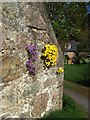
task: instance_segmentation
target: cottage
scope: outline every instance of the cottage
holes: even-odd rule
[[[72,40],[65,45],[66,53],[65,51],[64,55],[67,60],[67,64],[73,64],[73,60],[76,56],[76,53],[78,42],[74,41],[76,40]]]

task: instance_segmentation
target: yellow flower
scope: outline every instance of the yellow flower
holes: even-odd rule
[[[56,65],[57,60],[58,56],[58,49],[56,45],[52,45],[48,44],[44,46],[45,48],[45,50],[42,55],[43,57],[44,55],[46,60],[45,61],[46,66],[55,65]],[[50,62],[47,62],[47,58],[49,61]]]
[[[64,70],[61,66],[57,71],[57,73],[63,73],[64,71]]]
[[[48,67],[50,64],[50,62],[45,61],[45,63]]]
[[[53,56],[49,55],[48,54],[47,59],[51,60],[53,58],[51,57]]]

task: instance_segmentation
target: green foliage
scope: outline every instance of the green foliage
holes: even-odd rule
[[[86,5],[89,3],[83,2],[73,2],[69,3],[65,2],[52,2],[48,3],[45,3],[45,6],[49,17],[51,21],[51,23],[53,27],[59,42],[60,44],[62,40],[63,41],[70,41],[68,40],[73,39],[70,37],[74,37],[72,38],[75,39],[77,38],[79,42],[85,41],[89,38],[87,38],[88,34],[87,21],[87,14]]]
[[[77,49],[78,52],[83,52],[87,51],[88,53],[90,50],[90,43],[88,39],[87,38],[83,41],[82,42],[81,44],[78,44]],[[87,37],[88,37],[88,36],[87,35]]]
[[[71,98],[65,95],[63,97],[63,107],[62,111],[58,110],[53,111],[48,114],[49,115],[43,116],[45,117],[41,119],[43,119],[47,118],[45,119],[50,118],[86,118],[87,116],[85,112],[74,102]]]
[[[86,63],[85,60],[85,58],[82,58],[80,61],[80,63]]]
[[[74,108],[72,109],[76,108],[76,106],[75,102],[70,99],[70,97],[64,95],[63,98],[63,106],[65,109],[69,107]]]

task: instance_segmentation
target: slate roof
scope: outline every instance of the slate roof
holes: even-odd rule
[[[76,41],[72,40],[68,43],[68,47],[66,49],[67,52],[76,52],[77,48],[77,44],[78,44]]]

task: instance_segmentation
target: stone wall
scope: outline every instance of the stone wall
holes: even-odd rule
[[[59,66],[63,67],[63,60],[61,51],[59,48],[59,55],[57,65],[48,69],[47,67],[46,69],[42,59],[41,58],[41,53],[43,46],[49,42],[58,46],[58,44],[52,28],[46,14],[42,3],[35,3],[15,2],[9,3],[11,2],[5,2],[7,3],[2,3],[2,24],[0,24],[0,29],[2,29],[2,44],[0,53],[0,57],[2,57],[2,59],[0,63],[2,66],[2,74],[1,78],[2,80],[0,83],[0,87],[2,87],[2,89],[0,89],[0,95],[2,98],[1,102],[1,106],[2,110],[0,112],[0,117],[5,118],[33,118],[42,117],[50,111],[56,109],[62,109],[62,105],[63,85],[63,73],[59,75],[56,75],[56,71]],[[38,50],[38,58],[36,64],[36,74],[37,75],[33,76],[29,74],[25,64],[28,57],[27,50],[26,52],[25,47],[31,43],[35,44]]]

